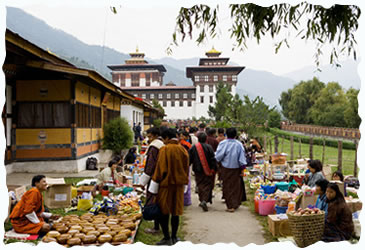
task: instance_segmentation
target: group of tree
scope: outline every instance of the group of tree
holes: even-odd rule
[[[272,127],[280,127],[281,115],[279,111],[274,107],[270,108],[264,101],[263,98],[258,96],[252,100],[246,95],[241,99],[237,93],[235,96],[231,95],[229,86],[219,81],[217,88],[216,97],[216,102],[214,106],[210,105],[208,112],[209,116],[215,120],[217,127],[228,127],[232,125],[244,129],[244,130],[253,132],[258,127],[263,127],[267,126]]]
[[[351,88],[346,91],[336,82],[330,82],[326,84],[319,81],[316,77],[308,81],[303,81],[296,85],[292,89],[282,92],[279,101],[284,116],[291,121],[302,124],[312,124],[326,126],[330,126],[354,128],[359,128],[361,121],[361,119],[358,114],[358,103],[357,98],[359,90]]]

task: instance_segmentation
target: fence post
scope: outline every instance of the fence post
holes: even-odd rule
[[[357,174],[358,170],[357,172],[358,167],[357,162],[357,156],[358,144],[358,140],[355,140],[355,148],[356,146],[355,151],[355,156],[354,171],[354,176],[357,177]]]
[[[312,161],[313,157],[313,137],[310,137],[310,141],[308,142],[310,142],[309,149],[309,157]]]
[[[294,140],[293,136],[290,136],[290,158],[293,162],[294,158]]]
[[[322,164],[324,167],[325,161],[325,147],[326,143],[324,138],[323,140],[323,144],[322,155]]]
[[[301,138],[298,138],[299,144],[299,158],[301,159],[302,158],[301,145]]]
[[[278,150],[278,146],[279,142],[278,137],[279,136],[275,135],[274,140],[274,151],[275,153],[279,153]]]
[[[264,150],[266,154],[267,152],[267,137],[268,136],[264,135]]]
[[[339,140],[338,143],[338,170],[341,171],[342,171],[342,141]]]
[[[283,135],[281,139],[282,139],[281,149],[281,153],[285,152],[284,151],[284,137]]]
[[[272,139],[270,136],[269,140],[269,144],[270,156],[272,153]]]

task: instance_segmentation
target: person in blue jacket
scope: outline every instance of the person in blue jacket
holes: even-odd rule
[[[319,196],[318,197],[315,206],[321,210],[325,211],[325,216],[327,216],[328,212],[328,206],[326,194],[326,190],[329,183],[329,181],[325,179],[321,179],[317,181],[316,180],[315,186],[316,184],[316,189],[315,194]]]

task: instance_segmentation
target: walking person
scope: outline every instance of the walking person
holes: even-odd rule
[[[190,136],[189,133],[184,130],[180,132],[180,139],[179,143],[185,148],[188,153],[191,147],[192,147],[190,143],[188,141]],[[189,181],[187,189],[185,193],[184,194],[184,206],[189,206],[192,204],[191,197],[191,176],[190,174],[191,170],[189,165]]]
[[[160,131],[157,127],[153,127],[147,130],[147,136],[149,144],[146,153],[147,159],[146,157],[146,162],[144,170],[140,180],[140,184],[144,186],[147,185],[146,205],[150,204],[156,198],[154,194],[150,193],[148,190],[151,182],[151,178],[154,174],[158,157],[159,151],[165,145],[159,137],[160,135]],[[160,232],[160,224],[158,219],[154,219],[154,228],[146,228],[144,232],[154,234]]]
[[[219,143],[218,140],[216,138],[216,134],[217,130],[214,128],[210,128],[207,133],[207,144],[211,145],[214,151],[215,153],[216,151]]]
[[[196,185],[198,186],[198,194],[200,203],[199,206],[202,207],[203,211],[208,211],[207,203],[212,203],[212,194],[214,186],[215,174],[216,169],[217,171],[217,165],[213,149],[210,145],[206,143],[207,137],[206,133],[198,133],[198,143],[192,147],[189,151],[189,160],[193,167],[193,170],[195,174]]]
[[[162,214],[160,218],[161,227],[164,235],[164,238],[156,245],[173,245],[179,240],[177,237],[177,233],[179,225],[179,216],[183,215],[184,205],[184,191],[189,181],[189,163],[188,154],[184,148],[179,144],[175,129],[169,128],[161,133],[165,146],[160,149],[155,171],[152,177],[152,181],[148,190],[152,193],[157,195],[157,202],[160,208]],[[171,237],[169,231],[169,220],[171,216]]]
[[[223,196],[225,200],[228,212],[233,212],[240,206],[242,201],[246,199],[243,180],[241,174],[241,170],[247,164],[246,160],[245,153],[242,143],[235,139],[237,135],[237,130],[234,128],[230,128],[226,130],[227,135],[227,139],[219,143],[215,156],[217,161],[222,163],[221,173],[223,184]]]

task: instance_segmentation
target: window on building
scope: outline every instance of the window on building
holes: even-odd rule
[[[163,101],[163,107],[166,107],[167,106],[167,102],[165,101]]]
[[[18,102],[18,108],[17,127],[22,128],[40,128],[63,127],[71,127],[71,120],[70,105],[68,102],[64,103],[24,103]],[[89,125],[88,118],[89,120],[89,105],[85,105],[81,107],[86,111],[83,125]]]
[[[232,75],[232,81],[237,81],[237,75]]]
[[[175,94],[175,99],[179,99],[180,98],[178,93]]]
[[[214,81],[218,81],[218,75],[214,75],[213,79]]]
[[[142,99],[146,99],[146,94],[144,92],[142,95]]]
[[[200,98],[200,102],[203,103],[204,103],[204,96],[201,96]]]
[[[183,96],[184,99],[187,99],[188,98],[188,94],[186,93],[184,93]]]
[[[208,97],[211,99],[209,100],[211,104],[212,102],[213,104],[213,96]]]
[[[136,97],[138,97],[138,94],[134,93],[136,94],[132,94]]]
[[[171,99],[171,93],[167,93],[167,99]]]
[[[90,116],[91,123],[91,127],[94,128],[101,128],[101,109],[100,107],[96,107],[90,106],[91,110],[91,118]],[[119,116],[120,114],[119,110],[114,113]]]
[[[195,77],[195,82],[199,82],[200,80],[200,79],[199,75],[195,75],[194,79]]]
[[[195,93],[192,93],[191,96],[192,99],[195,99],[196,98]]]
[[[213,85],[209,85],[209,92],[211,92],[212,94],[213,90]]]
[[[200,85],[200,92],[204,92],[204,85]]]
[[[171,101],[171,107],[175,107],[175,101]]]
[[[139,73],[133,73],[131,74],[131,78],[132,86],[134,87],[138,87],[139,85]]]
[[[180,101],[179,103],[180,105],[178,106],[183,107],[183,101]]]
[[[188,101],[188,107],[191,107],[192,106],[192,102],[190,101]]]
[[[221,80],[226,81],[227,81],[227,75],[223,75],[223,79]]]
[[[153,99],[155,98],[154,94],[150,94],[150,98]]]
[[[206,82],[209,81],[209,77],[210,76],[206,75],[205,74],[204,79]]]
[[[163,98],[163,94],[159,93],[161,94],[158,94],[158,99],[162,99]]]

